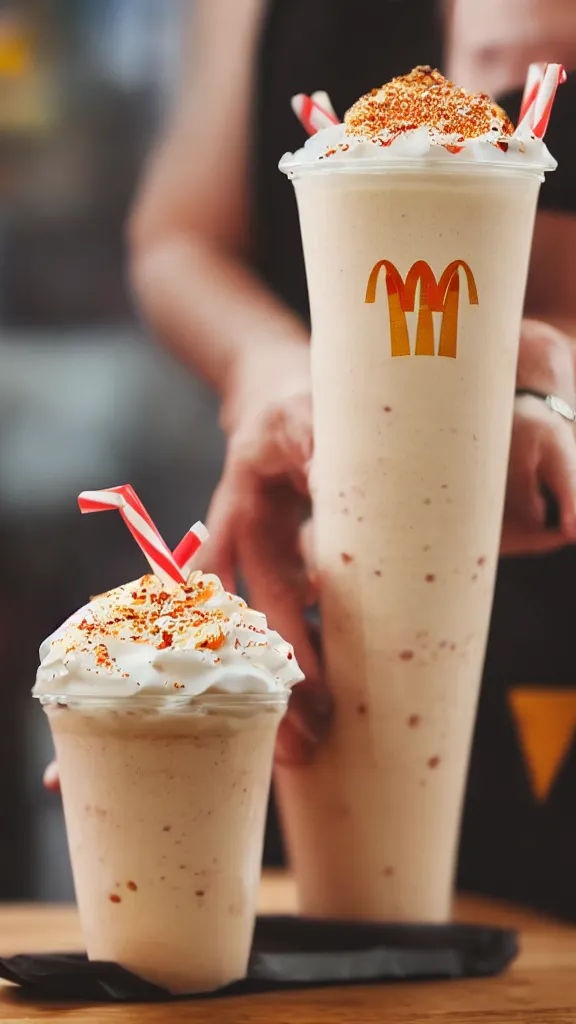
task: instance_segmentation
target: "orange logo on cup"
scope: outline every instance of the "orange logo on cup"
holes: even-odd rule
[[[410,341],[406,313],[415,311],[417,286],[420,285],[415,355],[435,356],[435,344],[432,312],[442,313],[438,355],[456,359],[460,284],[459,270],[463,270],[467,278],[469,302],[473,305],[478,305],[478,295],[474,276],[468,264],[461,260],[455,260],[447,266],[438,282],[428,263],[421,260],[414,263],[408,272],[405,282],[394,264],[387,260],[381,260],[372,268],[366,290],[365,303],[375,303],[379,272],[385,267],[390,321],[391,356],[411,356]]]

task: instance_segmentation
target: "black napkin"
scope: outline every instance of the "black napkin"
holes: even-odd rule
[[[209,995],[213,997],[314,986],[379,983],[404,980],[445,979],[494,975],[504,970],[516,955],[518,947],[515,933],[503,929],[470,925],[390,925],[330,922],[286,916],[267,916],[258,918],[247,978]],[[143,980],[116,964],[88,961],[84,954],[38,954],[0,959],[0,977],[15,983],[32,996],[87,1001],[157,1001],[173,998],[163,989]]]

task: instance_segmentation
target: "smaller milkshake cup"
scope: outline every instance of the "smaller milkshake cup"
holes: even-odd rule
[[[302,678],[290,646],[267,627],[265,616],[248,608],[242,600],[225,592],[217,577],[196,573],[170,593],[151,574],[98,597],[68,620],[41,648],[41,663],[34,691],[47,715],[56,748],[75,887],[88,958],[114,962],[175,994],[210,991],[242,978],[246,973],[256,912],[265,820],[276,732],[287,705],[291,685]]]

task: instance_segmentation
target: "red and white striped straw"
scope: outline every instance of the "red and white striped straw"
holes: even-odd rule
[[[528,69],[520,111],[517,130],[522,127],[531,129],[532,125],[532,118],[536,98],[543,79],[546,67],[546,63],[531,63]]]
[[[312,101],[321,108],[334,119],[334,123],[339,123],[339,119],[337,115],[329,95],[325,90],[317,90],[311,94]]]
[[[166,587],[173,589],[175,585],[187,582],[175,558],[163,539],[142,503],[130,485],[123,485],[118,487],[102,490],[81,492],[78,501],[81,512],[86,513],[117,509],[146,557],[154,574],[159,578]]]
[[[567,76],[564,66],[560,64],[548,64],[535,100],[532,127],[533,134],[538,138],[543,139],[547,130],[557,90],[560,84],[566,82]]]
[[[329,101],[329,109],[327,109],[319,102],[312,97],[305,94],[298,94],[292,97],[291,104],[292,108],[308,135],[313,135],[325,128],[330,127],[339,123],[339,121]]]
[[[209,536],[209,532],[202,522],[197,521],[189,530],[185,536],[173,552],[174,558],[184,577],[187,580],[192,570],[194,557],[199,549]]]

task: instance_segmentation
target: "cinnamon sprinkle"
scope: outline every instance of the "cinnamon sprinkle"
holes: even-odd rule
[[[97,667],[105,669],[110,672],[118,671],[106,645],[106,638],[128,639],[134,643],[155,643],[158,651],[174,646],[175,635],[198,632],[197,647],[216,650],[226,642],[225,626],[231,619],[219,608],[202,608],[216,592],[216,582],[201,580],[198,572],[174,594],[157,588],[157,579],[151,575],[145,575],[130,595],[128,604],[112,603],[110,607],[100,606],[94,618],[85,617],[75,625],[82,638],[79,642],[71,642],[66,649],[67,656],[77,651],[88,652],[94,639],[98,641],[92,649]],[[255,626],[248,626],[255,633],[266,633]],[[166,621],[174,624],[166,628]],[[105,598],[111,595],[100,595]]]
[[[455,136],[462,141],[485,135],[495,127],[499,136],[512,136],[514,129],[512,123],[503,110],[484,93],[472,94],[443,77],[439,71],[427,66],[418,66],[407,75],[399,77],[361,97],[345,114],[346,133],[350,136],[360,136],[386,144],[377,137],[383,133],[392,136],[424,127],[432,129],[444,136]]]

